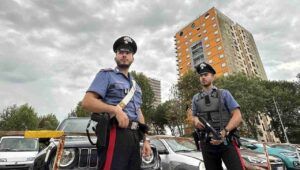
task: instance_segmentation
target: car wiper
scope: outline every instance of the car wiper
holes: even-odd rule
[[[2,148],[4,149],[0,149],[0,151],[18,151],[16,149],[6,148]]]
[[[191,150],[183,149],[181,150],[177,150],[174,152],[190,152],[195,150]]]

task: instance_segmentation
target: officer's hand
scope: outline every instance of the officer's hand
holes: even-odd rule
[[[116,107],[115,105],[115,113],[117,121],[118,121],[119,127],[123,128],[127,128],[129,123],[129,119],[127,115],[118,104]]]
[[[210,143],[213,145],[218,145],[222,143],[226,140],[227,132],[224,130],[223,129],[220,133],[221,140],[217,140],[211,139]]]
[[[145,140],[147,141],[144,141],[142,155],[143,153],[143,157],[146,157],[151,155],[152,151],[149,141]]]
[[[219,145],[225,141],[221,140],[217,140],[211,139],[210,143],[213,145]]]
[[[198,129],[204,129],[205,127],[200,121],[198,117],[194,117],[194,126]]]

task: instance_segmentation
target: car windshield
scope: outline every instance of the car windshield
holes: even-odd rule
[[[176,152],[189,152],[197,150],[195,145],[191,140],[182,138],[168,138],[170,139],[165,139],[165,140],[173,151]]]
[[[37,139],[33,139],[17,138],[4,138],[1,140],[0,147],[0,151],[37,151],[38,149],[38,141]]]
[[[86,129],[88,122],[91,119],[83,118],[68,118],[70,119],[66,119],[58,126],[57,130],[61,130],[66,132],[81,133],[86,133]],[[90,133],[93,132],[92,129],[93,126],[95,126],[96,122],[92,121],[91,120],[91,124],[89,128]]]

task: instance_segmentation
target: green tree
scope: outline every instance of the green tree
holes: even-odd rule
[[[54,114],[51,113],[51,114],[46,115],[39,117],[38,129],[49,130],[55,130],[57,127],[59,123],[59,122]]]
[[[90,115],[92,113],[86,110],[82,107],[82,102],[80,101],[77,105],[75,109],[75,114],[76,112],[77,117],[89,117]]]
[[[141,87],[142,93],[142,99],[143,103],[141,109],[145,118],[145,121],[150,121],[151,117],[151,116],[154,112],[154,109],[153,104],[155,100],[154,95],[154,93],[150,85],[148,78],[142,73],[137,73],[134,71],[132,71],[131,74],[134,78],[139,86]]]
[[[167,126],[168,122],[166,115],[167,113],[167,108],[165,103],[162,104],[158,105],[155,110],[153,114],[151,116],[150,120],[153,125],[153,126],[155,130],[155,134],[159,135],[160,134],[165,134],[165,132],[164,128],[166,124]]]
[[[284,137],[282,126],[281,126],[278,114],[275,108],[274,100],[276,102],[278,109],[280,115],[284,126],[288,128],[287,134],[290,142],[300,142],[300,130],[299,132],[300,127],[298,123],[300,120],[300,90],[299,86],[296,82],[280,81],[264,81],[263,84],[269,92],[267,98],[268,99],[265,105],[266,109],[266,113],[268,113],[273,120],[272,123],[272,128],[275,129],[275,133],[280,137],[281,141],[286,141]]]
[[[32,107],[27,104],[23,104],[25,105],[18,106],[16,105],[10,106],[3,110],[3,111],[0,116],[0,130],[7,131],[15,131],[32,130],[37,129],[38,125],[38,118],[37,114]]]

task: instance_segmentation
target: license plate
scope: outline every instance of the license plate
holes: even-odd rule
[[[276,167],[273,169],[278,170],[283,170],[283,167]]]

